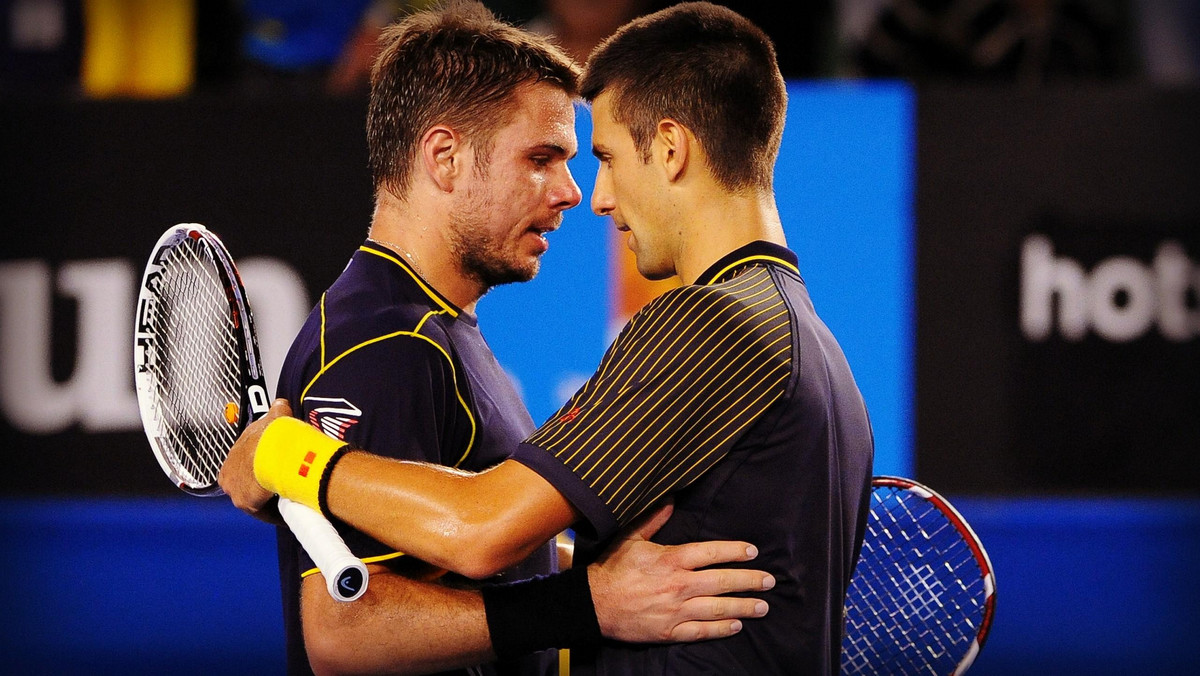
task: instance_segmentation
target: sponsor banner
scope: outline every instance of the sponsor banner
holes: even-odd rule
[[[1019,433],[1012,436],[1010,463],[1021,483],[1101,489],[1188,489],[1199,485],[1190,470],[1200,469],[1196,452],[1200,437],[1200,238],[1200,221],[1162,226],[1136,222],[1103,223],[1084,221],[1073,224],[1049,217],[1022,238],[1018,265],[1017,312],[1018,348],[1013,355],[1013,383],[1008,393],[1012,425]]]
[[[7,236],[0,252],[0,440],[5,468],[0,478],[0,494],[179,494],[157,465],[141,428],[133,385],[133,327],[138,283],[154,244],[166,228],[180,222],[203,222],[229,246],[245,282],[271,391],[288,346],[319,291],[334,278],[365,234],[373,204],[362,127],[365,107],[349,101],[270,102],[199,98],[156,102],[2,102],[0,181],[0,216]]]
[[[1200,154],[1200,95],[1194,92],[1060,90],[1035,96],[985,90],[968,92],[929,91],[919,97],[918,205],[917,462],[921,478],[945,490],[991,492],[1103,492],[1195,491],[1200,462],[1200,176],[1193,167]]]

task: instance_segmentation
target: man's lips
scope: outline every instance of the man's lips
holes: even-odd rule
[[[545,235],[556,230],[561,226],[562,220],[561,216],[560,216],[552,221],[549,221],[534,223],[528,230],[536,234],[544,239]]]
[[[556,223],[546,223],[535,225],[527,229],[527,233],[537,236],[536,256],[546,252],[549,247],[549,241],[545,235],[556,230],[560,227],[561,222]]]

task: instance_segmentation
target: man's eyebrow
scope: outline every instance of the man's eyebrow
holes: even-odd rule
[[[565,156],[567,160],[574,158],[578,151],[568,152],[567,149],[560,145],[552,143],[544,143],[533,146],[530,150],[531,153],[546,152],[554,155]]]

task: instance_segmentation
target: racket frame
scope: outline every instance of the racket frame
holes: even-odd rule
[[[990,632],[994,616],[996,587],[993,568],[990,559],[979,538],[967,521],[955,507],[944,497],[931,488],[913,479],[889,475],[877,475],[872,478],[871,501],[877,488],[886,488],[910,491],[931,504],[942,513],[968,547],[982,576],[984,598],[980,622],[973,640],[949,676],[960,676],[968,670],[982,649]]]
[[[158,295],[156,289],[162,277],[166,256],[186,239],[197,242],[214,266],[228,305],[239,362],[239,401],[236,421],[228,423],[239,432],[256,419],[267,413],[270,405],[253,320],[242,281],[231,256],[219,237],[199,223],[184,223],[171,227],[159,238],[148,261],[139,289],[134,328],[134,369],[141,419],[150,445],[162,470],[183,491],[203,498],[225,494],[214,477],[211,483],[197,485],[173,460],[155,409],[155,383],[151,370],[157,359],[154,328],[151,318]],[[369,575],[365,564],[352,554],[333,526],[320,514],[304,505],[281,498],[278,502],[280,515],[325,577],[327,590],[336,601],[348,602],[361,598],[368,588]]]
[[[238,421],[232,425],[241,430],[258,417],[266,413],[270,405],[253,322],[242,281],[230,254],[219,237],[199,223],[182,223],[168,229],[158,240],[147,263],[139,289],[135,315],[134,366],[135,384],[142,422],[154,454],[165,474],[182,490],[190,494],[204,497],[223,495],[223,491],[216,482],[197,484],[173,462],[170,448],[164,441],[165,435],[155,411],[154,380],[150,371],[158,359],[156,351],[157,342],[151,317],[158,301],[157,287],[162,278],[166,257],[186,239],[196,242],[212,263],[224,292],[233,326],[239,364],[239,382]]]

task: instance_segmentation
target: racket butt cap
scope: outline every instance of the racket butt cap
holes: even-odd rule
[[[353,565],[348,565],[340,569],[336,575],[331,575],[326,578],[328,590],[332,597],[339,601],[346,602],[355,601],[365,593],[368,585],[368,577],[365,566],[359,562]]]

